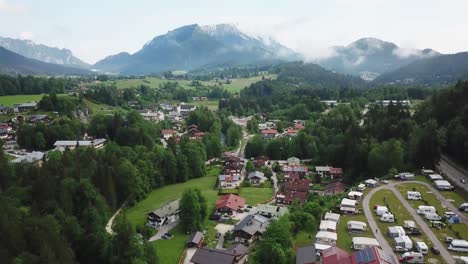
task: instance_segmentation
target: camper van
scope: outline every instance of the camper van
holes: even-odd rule
[[[468,212],[468,203],[462,203],[459,208],[460,211],[463,211]]]
[[[468,252],[468,241],[464,240],[453,240],[450,244],[448,248],[450,250],[460,252]]]
[[[352,248],[355,250],[360,250],[369,247],[374,247],[372,246],[380,247],[380,245],[378,241],[374,238],[362,237],[353,237],[352,240]]]
[[[422,197],[420,193],[415,191],[407,191],[407,199],[410,200],[422,200]]]
[[[379,216],[381,216],[386,213],[389,213],[389,211],[387,207],[385,206],[377,206],[375,210],[375,213]]]
[[[442,220],[442,216],[441,218],[437,213],[425,213],[424,216],[427,220],[432,221],[438,221]]]
[[[394,240],[395,247],[395,251],[404,252],[411,251],[413,247],[413,243],[411,239],[407,236],[401,236],[399,237],[395,237]]]
[[[403,263],[424,263],[424,257],[421,253],[417,252],[405,252],[400,259],[400,262]]]
[[[422,205],[417,207],[419,208],[416,210],[417,214],[421,214],[422,216],[422,214],[431,213],[436,213],[436,210],[434,206],[424,206]]]
[[[390,213],[386,213],[382,215],[379,220],[383,222],[393,223],[395,221],[394,216],[394,215]]]
[[[360,191],[361,192],[365,190],[366,189],[366,185],[364,184],[359,184],[357,187],[357,191]]]
[[[419,253],[424,254],[428,254],[428,248],[425,242],[416,242],[416,249]]]

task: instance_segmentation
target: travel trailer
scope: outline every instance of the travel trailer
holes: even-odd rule
[[[422,200],[422,197],[420,193],[415,191],[407,191],[407,199],[410,200]]]
[[[364,184],[360,184],[357,186],[357,190],[361,192],[365,190],[366,189],[366,185]]]
[[[379,220],[383,222],[393,223],[395,221],[394,216],[394,215],[390,213],[386,213],[382,215]]]
[[[429,220],[430,221],[438,221],[442,220],[442,216],[441,218],[437,213],[425,213],[424,215],[425,219]]]
[[[377,206],[376,210],[375,208],[375,213],[379,216],[381,216],[386,213],[389,213],[389,211],[387,207],[385,206]]]
[[[417,214],[434,213],[436,213],[436,208],[433,206],[424,206],[422,205],[417,207],[419,208],[416,210]]]
[[[429,250],[428,251],[428,247],[425,242],[416,242],[416,249],[419,253],[424,254],[428,254]]]
[[[378,241],[374,238],[362,237],[353,237],[352,240],[353,249],[356,250],[360,250],[369,247],[374,247],[372,246],[380,247],[380,245]]]
[[[407,236],[399,236],[401,237],[396,237],[394,238],[395,244],[395,249],[404,249],[404,251],[408,251],[412,250],[413,246],[413,243],[411,239]]]
[[[468,241],[464,240],[452,240],[452,241],[449,246],[448,249],[453,251],[462,252],[468,252]]]
[[[402,263],[424,263],[424,257],[421,253],[417,252],[406,252],[401,256],[400,261]]]
[[[348,231],[353,232],[363,232],[367,230],[367,224],[365,222],[357,221],[348,221],[347,223]]]

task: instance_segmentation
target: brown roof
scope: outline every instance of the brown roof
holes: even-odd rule
[[[342,182],[332,182],[334,183],[327,184],[325,188],[325,192],[331,192],[329,191],[338,192],[344,192],[346,188],[346,185]]]
[[[310,187],[311,181],[312,180],[306,179],[297,179],[299,180],[286,181],[284,184],[284,190],[287,191],[297,191],[308,192]]]
[[[330,174],[337,175],[342,175],[343,173],[343,169],[341,168],[332,168],[334,167],[330,168]]]
[[[208,248],[200,248],[198,249],[197,249],[190,261],[191,262],[197,264],[230,264],[235,263],[235,262],[237,255],[234,254],[225,250],[212,249]]]
[[[292,191],[285,191],[281,193],[279,193],[276,195],[276,199],[280,199],[284,202],[282,203],[290,203],[296,201],[302,203],[304,203],[307,199],[309,193],[308,192]],[[277,196],[282,196],[280,195],[284,195],[284,198],[280,198]]]
[[[286,181],[299,180],[300,178],[300,174],[295,172],[291,172],[287,173],[284,177]]]
[[[224,208],[228,208],[232,210],[236,210],[245,206],[245,199],[236,195],[232,194],[228,194],[221,197],[216,201],[216,209]]]

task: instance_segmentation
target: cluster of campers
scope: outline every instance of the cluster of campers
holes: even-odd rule
[[[383,222],[393,223],[395,220],[394,216],[389,210],[387,206],[382,206],[378,205],[376,206],[375,207],[375,213],[379,216],[380,216],[379,220]]]

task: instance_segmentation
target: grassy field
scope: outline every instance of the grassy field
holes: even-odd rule
[[[152,88],[157,88],[161,85],[167,82],[177,82],[183,87],[189,89],[195,89],[195,87],[189,85],[191,81],[185,80],[168,80],[160,78],[152,77],[145,78],[131,79],[123,80],[119,80],[115,82],[116,86],[120,89],[128,88],[132,87],[136,87],[140,85],[144,85],[148,86]],[[259,76],[257,77],[232,79],[230,84],[222,84],[221,86],[227,90],[232,93],[237,93],[246,87],[253,83],[260,81],[263,77]],[[219,85],[219,83],[212,81],[203,81],[202,84],[208,86]],[[264,77],[275,79],[277,75],[267,75]]]
[[[449,211],[435,195],[425,186],[420,184],[414,183],[405,183],[397,186],[397,188],[404,197],[406,197],[406,192],[414,190],[420,192],[424,200],[428,202],[428,204],[435,207],[439,215],[443,216],[446,211]],[[440,230],[436,229],[432,229],[435,235],[442,241],[447,236],[456,237],[456,231],[462,239],[468,239],[468,230],[464,224],[452,224],[450,228],[444,228]],[[411,206],[416,209],[420,205],[425,205],[424,201],[409,201]],[[441,192],[442,194],[445,192]]]
[[[45,94],[36,94],[34,95],[22,95],[4,96],[0,96],[0,105],[8,106],[9,107],[13,106],[13,104],[24,103],[33,101],[38,102],[41,100],[44,95]],[[65,94],[59,94],[59,96],[65,96]]]
[[[193,105],[206,107],[210,110],[212,111],[216,111],[218,110],[219,102],[218,100],[211,100],[207,101],[193,101],[189,103],[189,104]]]
[[[398,201],[398,199],[392,191],[388,190],[380,190],[371,197],[369,205],[372,211],[374,211],[373,207],[375,204],[384,205],[387,200],[389,210],[394,214],[395,219],[395,223],[388,223],[382,222],[378,220],[378,216],[374,213],[374,218],[376,221],[381,233],[385,233],[384,236],[390,245],[393,246],[395,241],[386,234],[389,226],[403,226],[403,221],[408,220],[415,221],[406,209],[401,203],[397,202],[395,203],[390,201]],[[433,244],[423,232],[420,236],[410,236],[413,241],[413,246],[415,246],[415,243],[421,241],[425,242],[429,249]],[[430,252],[425,257],[427,263],[445,263],[441,257],[433,254],[434,253]]]
[[[246,199],[246,203],[250,205],[255,205],[259,203],[265,202],[267,200],[271,199],[273,194],[273,189],[271,188],[250,187],[249,187],[242,187],[240,191],[240,196]]]
[[[90,109],[93,114],[112,111],[113,108],[112,107],[108,105],[95,102],[88,99],[83,99],[83,103],[87,106],[86,107]]]

